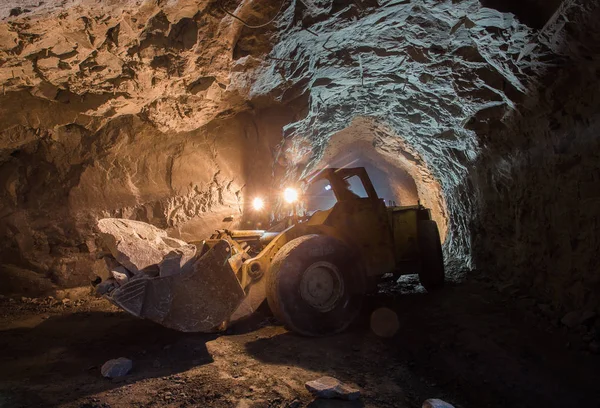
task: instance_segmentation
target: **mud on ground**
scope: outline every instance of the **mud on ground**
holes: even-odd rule
[[[368,299],[361,318],[348,332],[328,338],[307,338],[298,336],[275,324],[267,314],[261,314],[221,335],[179,333],[129,316],[100,299],[87,299],[75,302],[0,300],[0,407],[238,407],[419,407],[426,398],[442,398],[460,407],[536,407],[597,406],[600,399],[600,357],[587,351],[556,322],[540,315],[535,303],[512,293],[510,300],[479,281],[455,285],[433,294],[421,293],[413,282],[406,282]],[[330,375],[361,388],[363,397],[353,402],[313,400],[303,384],[322,375]],[[384,306],[396,312],[399,324],[397,334],[389,339],[376,336],[370,328],[370,313]],[[111,380],[101,377],[100,367],[106,360],[123,356],[133,359],[134,369],[126,378]]]

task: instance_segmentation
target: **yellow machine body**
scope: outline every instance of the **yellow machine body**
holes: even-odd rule
[[[196,243],[199,250],[184,272],[178,275],[133,281],[114,291],[110,297],[111,301],[134,315],[150,319],[168,327],[183,331],[208,331],[225,328],[229,322],[241,319],[253,313],[266,299],[266,277],[270,270],[274,259],[284,245],[297,238],[315,234],[329,236],[343,242],[346,248],[359,255],[356,267],[364,274],[365,282],[376,283],[378,277],[390,273],[397,275],[415,273],[419,270],[421,256],[419,248],[419,221],[431,219],[429,211],[421,206],[399,207],[386,207],[384,200],[379,198],[364,168],[349,168],[339,169],[327,168],[310,177],[309,182],[324,181],[328,190],[335,194],[335,203],[331,208],[300,217],[294,215],[270,231],[254,230],[219,230],[209,239]],[[352,179],[361,185],[362,196],[355,194],[347,180]],[[308,255],[326,256],[327,247],[314,247]]]

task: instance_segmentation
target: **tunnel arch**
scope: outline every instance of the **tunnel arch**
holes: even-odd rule
[[[448,212],[446,208],[446,202],[439,182],[427,166],[424,160],[400,138],[394,135],[384,126],[377,123],[373,118],[365,117],[356,117],[347,127],[333,134],[323,148],[317,159],[308,164],[306,171],[323,167],[366,167],[380,197],[389,200],[393,200],[399,205],[414,205],[419,202],[432,210],[432,217],[438,224],[443,243],[448,235]],[[385,194],[393,196],[388,198]]]

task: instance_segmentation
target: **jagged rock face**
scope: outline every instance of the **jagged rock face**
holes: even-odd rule
[[[2,258],[5,263],[22,265],[48,275],[61,285],[74,285],[87,281],[98,246],[97,237],[93,232],[97,219],[105,217],[122,217],[148,222],[168,230],[171,236],[187,240],[203,239],[222,226],[223,217],[234,215],[239,226],[243,219],[245,194],[269,194],[273,184],[272,152],[279,141],[281,125],[290,120],[289,114],[275,110],[268,113],[269,123],[260,115],[242,115],[226,121],[217,121],[195,132],[164,134],[154,127],[131,116],[112,121],[95,133],[72,123],[37,135],[30,129],[31,138],[9,154],[0,171],[3,187],[3,215],[0,228],[7,239],[2,244]]]
[[[4,92],[26,90],[36,97],[77,105],[78,113],[98,117],[104,120],[128,114],[137,114],[149,120],[161,131],[187,131],[197,129],[227,110],[234,111],[246,102],[236,91],[227,89],[231,78],[232,48],[239,35],[239,25],[231,25],[231,19],[224,21],[212,14],[216,10],[206,1],[200,2],[185,0],[160,5],[152,1],[100,2],[83,0],[66,2],[48,1],[2,24],[0,31],[0,80]],[[236,76],[244,76],[245,63],[252,65],[252,61],[238,61]]]
[[[271,94],[285,101],[288,94],[311,92],[308,117],[287,127],[287,137],[297,140],[287,150],[296,151],[310,145],[311,154],[288,154],[299,159],[289,165],[303,171],[310,170],[327,146],[332,135],[349,126],[356,116],[371,118],[375,125],[365,131],[373,134],[375,150],[407,159],[415,169],[412,174],[432,174],[439,182],[446,200],[439,204],[440,212],[447,210],[450,222],[446,250],[447,256],[464,266],[471,266],[471,241],[468,231],[475,204],[467,181],[469,164],[475,160],[480,150],[477,131],[483,131],[488,117],[502,115],[526,94],[526,77],[521,71],[532,66],[531,56],[517,61],[521,52],[532,38],[531,30],[517,21],[512,15],[481,7],[479,1],[421,1],[415,2],[392,2],[385,7],[360,8],[353,4],[342,6],[340,2],[316,2],[304,11],[310,31],[292,27],[274,47],[272,54],[279,60],[264,69],[252,89],[253,94]]]
[[[409,160],[417,187],[428,174],[441,184],[442,198],[429,200],[438,203],[442,216],[446,207],[449,227],[445,253],[452,266],[476,268],[524,287],[526,291],[554,304],[557,309],[583,308],[589,311],[599,307],[595,222],[598,185],[597,141],[590,135],[597,131],[598,29],[594,25],[600,15],[598,2],[565,2],[539,33],[519,23],[513,16],[481,7],[477,1],[449,2],[428,1],[388,3],[387,7],[364,9],[335,2],[309,2],[309,31],[293,27],[272,49],[278,63],[265,69],[251,90],[257,94],[270,93],[284,101],[288,95],[311,92],[308,117],[287,127],[287,154],[291,175],[311,170],[328,149],[332,136],[346,128],[352,128],[356,117],[367,117],[373,123],[362,130],[372,133],[374,151]],[[437,191],[431,184],[423,190]],[[552,68],[556,63],[567,68]],[[400,162],[398,167],[411,168]]]
[[[496,276],[535,295],[558,310],[577,310],[589,313],[600,311],[600,274],[598,269],[600,202],[600,163],[598,159],[600,122],[600,94],[597,87],[600,74],[600,28],[597,23],[600,13],[600,3],[595,2],[564,2],[564,12],[556,17],[554,28],[540,35],[541,44],[553,50],[552,65],[535,83],[525,101],[502,122],[492,124],[493,131],[482,135],[483,149],[472,176],[477,196],[478,220],[474,227],[477,237],[475,255],[477,265],[493,265]]]
[[[361,158],[389,176],[392,190],[409,204],[418,199],[430,208],[445,234],[445,251],[451,272],[475,267],[535,287],[534,291],[564,307],[593,307],[594,257],[598,241],[593,229],[598,164],[593,158],[598,62],[596,48],[597,29],[591,23],[598,3],[566,1],[542,31],[530,29],[511,14],[483,7],[477,0],[353,1],[307,0],[284,3],[277,1],[224,1],[225,8],[256,25],[276,17],[271,25],[255,30],[242,26],[211,1],[105,2],[74,0],[65,2],[48,1],[26,12],[10,2],[0,5],[0,79],[0,177],[2,208],[0,228],[5,237],[1,262],[20,265],[52,276],[62,285],[80,284],[92,264],[96,244],[93,226],[100,217],[123,217],[149,222],[186,241],[205,236],[226,213],[243,214],[245,197],[272,192],[271,188],[344,156],[344,150],[361,150]],[[523,18],[540,28],[558,3],[552,2],[535,18]],[[556,60],[569,67],[562,70],[549,69]],[[543,232],[538,225],[553,225]],[[556,238],[541,239],[546,232]]]

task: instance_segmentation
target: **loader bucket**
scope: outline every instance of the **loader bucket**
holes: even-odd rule
[[[115,304],[133,315],[151,320],[169,328],[186,332],[211,332],[228,319],[242,301],[245,295],[228,260],[231,255],[231,247],[227,241],[221,240],[199,259],[193,258],[191,267],[176,275],[162,277],[133,279],[111,293],[108,298]]]

